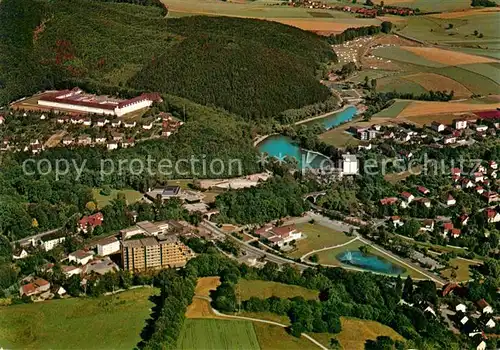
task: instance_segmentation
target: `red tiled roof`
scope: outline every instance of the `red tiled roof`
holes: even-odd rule
[[[86,227],[89,225],[93,227],[100,226],[102,225],[103,218],[104,218],[102,213],[100,212],[99,212],[97,213],[89,216],[85,216],[81,219],[79,221],[79,225],[82,227]]]
[[[390,205],[395,203],[398,202],[398,198],[394,197],[387,197],[389,198],[384,198],[380,200],[380,203],[383,205]]]
[[[488,306],[490,305],[486,302],[486,300],[485,299],[481,299],[477,301],[477,305],[483,309]]]
[[[401,195],[402,197],[409,198],[411,195],[412,197],[412,194],[408,192],[402,192]]]
[[[273,233],[276,235],[281,237],[284,238],[288,237],[290,233],[296,230],[296,229],[295,225],[289,225],[287,226],[277,227],[273,229]]]
[[[443,228],[446,230],[452,230],[453,228],[453,223],[449,222],[447,222],[443,224]]]
[[[500,111],[498,110],[489,110],[491,111],[487,111],[475,112],[475,113],[479,118],[486,119],[493,119],[500,118]]]

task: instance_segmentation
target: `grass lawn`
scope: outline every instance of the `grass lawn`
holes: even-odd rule
[[[115,295],[97,298],[73,298],[62,300],[55,300],[33,304],[14,305],[0,309],[0,344],[5,348],[41,349],[104,349],[133,348],[140,340],[140,333],[150,315],[150,309],[154,304],[147,299],[158,290],[151,288],[138,288]]]
[[[314,333],[308,334],[324,346],[329,347],[330,339],[335,338],[338,340],[343,349],[354,350],[361,350],[365,349],[365,344],[366,340],[374,340],[379,336],[388,336],[395,340],[401,340],[405,339],[391,328],[375,321],[364,320],[353,318],[341,317],[342,330],[339,334],[321,333]]]
[[[294,337],[288,334],[284,328],[278,326],[257,322],[253,322],[254,329],[257,336],[258,341],[261,350],[276,350],[280,349],[293,350],[315,349],[319,348],[317,346],[307,339],[303,337],[299,338]],[[248,349],[246,348],[237,348],[240,349]]]
[[[381,117],[386,118],[395,118],[411,103],[410,101],[402,100],[397,100],[389,107],[373,115],[373,117],[377,118]]]
[[[433,61],[429,60],[412,52],[396,46],[391,46],[387,47],[377,48],[372,51],[373,55],[384,58],[388,60],[401,62],[426,67],[432,67],[436,68],[443,67],[446,65]]]
[[[252,322],[248,321],[232,320],[210,319],[186,319],[183,326],[183,329],[178,340],[178,350],[195,350],[202,349],[207,350],[211,349],[216,350],[221,350],[225,349],[229,350],[238,349],[259,350],[260,348],[256,333]]]
[[[354,238],[355,237],[348,237],[346,234],[321,225],[315,224],[305,223],[296,225],[298,230],[304,233],[307,237],[296,242],[297,249],[290,254],[288,254],[294,258],[298,258],[307,253],[312,251],[330,246],[333,246],[345,243]]]
[[[475,266],[478,264],[465,260],[457,258],[450,260],[450,265],[456,268],[456,277],[454,280],[451,276],[453,269],[451,268],[441,271],[441,275],[446,278],[460,282],[467,281],[471,280],[470,270],[470,266]]]
[[[348,128],[341,126],[336,128],[333,128],[320,135],[320,139],[324,142],[330,145],[341,148],[341,147],[354,146],[361,144],[361,141],[345,130]]]
[[[314,300],[318,298],[319,292],[314,290],[307,289],[299,286],[284,284],[276,282],[257,280],[252,280],[240,279],[236,287],[237,296],[238,296],[240,300],[247,300],[251,297],[268,298],[272,296],[276,296],[282,298],[291,298],[297,296],[301,296],[307,299]]]
[[[113,190],[109,196],[105,196],[100,193],[101,189],[99,188],[93,188],[92,191],[93,197],[97,204],[98,209],[101,209],[109,204],[112,200],[116,199],[117,195],[121,192],[124,193],[128,204],[132,204],[141,200],[143,196],[140,192],[134,190],[128,189],[130,190]]]
[[[417,95],[428,92],[425,88],[417,83],[400,77],[388,77],[381,79],[377,80],[377,91],[382,92],[391,92],[396,91],[402,93],[411,93]]]

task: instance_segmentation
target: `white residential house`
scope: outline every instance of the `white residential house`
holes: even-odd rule
[[[154,122],[151,122],[147,124],[143,124],[142,127],[144,130],[148,130],[152,129],[153,123]]]
[[[483,182],[484,180],[484,174],[481,172],[476,172],[473,174],[473,178],[476,183],[479,182]]]
[[[487,321],[489,322],[486,322],[485,326],[489,328],[494,328],[496,325],[495,321],[491,318]]]
[[[92,122],[90,118],[86,118],[84,119],[82,124],[85,126],[91,126]]]
[[[485,341],[484,340],[480,340],[480,342],[476,345],[475,349],[478,350],[486,350],[487,345]]]
[[[49,251],[53,249],[56,246],[65,241],[65,237],[64,236],[56,237],[52,237],[52,235],[48,235],[50,236],[41,237],[40,240],[40,244],[43,248],[45,251]]]
[[[500,213],[493,209],[488,209],[486,210],[487,222],[490,223],[495,223],[500,222]]]
[[[448,195],[447,200],[446,202],[447,206],[452,206],[456,205],[456,200],[452,197],[454,196]]]
[[[110,237],[100,240],[97,244],[97,252],[99,256],[106,256],[120,251],[120,243],[119,241],[116,237],[112,236],[114,237]]]
[[[486,125],[475,125],[474,127],[477,133],[478,132],[485,132],[488,128],[488,126]]]
[[[131,128],[135,127],[137,123],[135,121],[133,122],[124,122],[123,125],[125,128]]]
[[[459,119],[455,119],[453,122],[454,128],[457,130],[462,130],[467,128],[467,120]]]
[[[400,217],[398,216],[392,216],[391,219],[392,222],[394,227],[396,228],[404,225],[404,223],[402,222]]]
[[[96,137],[95,139],[95,143],[102,144],[106,143],[106,138],[104,137]]]
[[[115,120],[111,122],[111,126],[114,127],[120,127],[121,123],[121,120]]]
[[[343,168],[342,174],[345,175],[355,175],[359,173],[358,165],[358,160],[355,155],[348,154],[344,154],[343,156],[342,154],[342,170]]]
[[[14,260],[18,260],[26,258],[29,254],[28,253],[25,249],[22,249],[14,253],[12,257]]]
[[[460,318],[460,323],[463,325],[465,325],[469,320],[470,319],[466,316],[464,316],[461,320]]]
[[[61,266],[62,271],[64,275],[68,278],[74,275],[78,275],[81,274],[82,270],[81,267],[75,266]]]
[[[457,305],[456,305],[455,309],[458,313],[459,311],[465,313],[466,313],[467,308],[465,304],[461,303]]]
[[[434,229],[434,220],[432,220],[428,219],[430,220],[424,220],[422,223],[421,230],[423,231],[432,232]]]
[[[74,262],[81,265],[85,265],[90,261],[93,259],[94,254],[95,253],[91,251],[79,250],[68,255],[68,259],[70,262]]]
[[[477,303],[478,310],[479,310],[484,314],[489,314],[493,313],[493,310],[491,306],[487,303],[485,299],[480,299]]]
[[[415,199],[414,195],[408,192],[402,192],[401,195],[402,198],[401,207],[405,208]]]
[[[118,149],[118,142],[114,141],[110,141],[109,143],[108,141],[107,148],[109,150],[114,150]]]
[[[447,127],[443,124],[435,121],[431,123],[431,128],[436,131],[439,132],[441,132],[445,130],[446,128]]]
[[[435,312],[431,306],[426,306],[428,307],[424,309],[424,313],[427,312],[431,313],[434,317],[436,317],[436,313]]]

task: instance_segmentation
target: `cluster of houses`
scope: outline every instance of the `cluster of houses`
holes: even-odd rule
[[[493,113],[496,117],[500,119],[500,111],[496,110],[494,111],[476,112],[477,118],[472,117],[465,119],[455,119],[452,125],[448,126],[442,123],[435,121],[431,123],[430,128],[436,132],[442,134],[442,144],[445,145],[462,144],[466,142],[467,138],[474,137],[480,139],[489,136],[496,136],[497,132],[500,128],[500,121],[494,120],[492,121],[492,128],[485,124],[478,123],[478,120],[485,119],[494,119],[492,118],[486,118]]]
[[[379,15],[390,14],[402,16],[407,16],[415,14],[415,10],[410,8],[391,6],[387,7],[385,6],[377,6],[372,8],[356,6],[333,6],[329,4],[325,3],[321,1],[305,0],[290,0],[289,2],[291,6],[298,7],[303,7],[311,9],[324,9],[342,11],[347,12],[354,13],[360,16],[368,18],[373,18]]]
[[[489,338],[485,330],[491,330],[497,327],[498,317],[494,316],[495,312],[491,305],[484,299],[477,300],[475,303],[466,303],[460,300],[466,293],[467,288],[456,283],[449,283],[443,287],[442,294],[443,297],[453,294],[458,298],[452,301],[451,305],[447,305],[453,314],[447,316],[461,334],[463,334],[473,339],[476,349],[483,350],[487,347],[485,341]]]
[[[119,131],[122,129],[129,130],[140,127],[144,131],[151,130],[156,122],[161,123],[161,137],[168,137],[174,133],[183,123],[175,118],[169,113],[161,112],[154,121],[150,120],[146,122],[141,123],[131,120],[112,119],[104,117],[92,118],[88,116],[74,115],[73,116],[65,115],[58,116],[55,121],[59,124],[67,124],[78,125],[88,127],[93,126],[99,128],[106,128],[103,132],[94,137],[85,134],[78,136],[68,135],[62,138],[61,143],[65,147],[78,146],[106,146],[108,150],[114,150],[120,148],[126,148],[135,146],[135,138],[127,137],[125,133]],[[0,151],[21,150],[34,154],[38,154],[45,149],[43,142],[37,139],[31,141],[21,149],[17,143],[15,145],[10,139],[6,138],[0,142]],[[46,119],[45,114],[41,114],[40,119]],[[3,116],[0,125],[3,123]]]
[[[494,160],[480,165],[472,172],[467,174],[458,168],[452,168],[450,174],[452,181],[455,185],[455,188],[465,190],[476,192],[484,201],[486,206],[483,210],[487,223],[495,223],[500,222],[500,214],[496,202],[500,201],[500,197],[494,189],[498,189],[498,180],[496,180],[497,175],[498,165]],[[428,188],[420,185],[415,187],[412,191],[404,191],[397,197],[385,197],[378,202],[382,206],[399,206],[404,209],[408,208],[412,205],[416,204],[428,208],[432,207],[432,202],[430,198],[431,192]],[[445,237],[459,238],[462,232],[462,228],[468,225],[469,215],[463,212],[454,220],[458,227],[448,219],[441,220],[439,226],[441,234]],[[457,205],[457,201],[450,193],[446,193],[439,199],[434,200],[439,204],[446,207],[452,207]],[[434,220],[431,219],[421,220],[421,231],[434,232],[437,227]],[[388,219],[394,228],[405,225],[400,216],[393,216]]]
[[[294,241],[302,238],[302,232],[298,231],[295,225],[289,225],[277,227],[272,225],[266,225],[256,230],[255,231],[255,235],[261,238],[266,240],[272,244],[278,246],[279,248],[290,247]]]

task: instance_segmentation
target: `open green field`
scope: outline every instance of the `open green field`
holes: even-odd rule
[[[470,8],[470,0],[405,0],[386,0],[384,5],[392,5],[397,6],[414,8],[418,8],[423,11],[452,11],[457,10],[466,9]],[[337,0],[327,0],[328,3],[338,4],[340,2]],[[352,0],[341,0],[341,3],[352,4]],[[358,0],[358,4],[360,3]],[[377,1],[373,1],[377,3]]]
[[[486,78],[491,80],[497,84],[500,84],[500,63],[489,63],[485,64],[474,64],[460,65],[459,68],[464,69],[480,75]]]
[[[420,85],[416,83],[403,78],[391,77],[381,79],[377,80],[377,91],[382,92],[391,92],[395,91],[403,93],[411,93],[416,95],[421,94],[427,92],[425,88]]]
[[[453,269],[451,268],[441,271],[441,275],[447,279],[454,280],[460,282],[468,281],[471,279],[471,275],[470,266],[475,266],[478,264],[465,260],[456,258],[451,260],[450,261],[450,266],[456,268],[455,273],[456,271],[456,277],[454,278],[451,277]]]
[[[389,107],[379,112],[372,117],[396,118],[411,102],[409,101],[402,100],[397,100]]]
[[[112,190],[111,195],[107,196],[101,194],[101,188],[95,188],[91,191],[96,202],[98,209],[101,209],[109,204],[112,200],[116,199],[119,193],[124,193],[128,204],[136,203],[142,199],[143,195],[139,192],[131,189],[125,190]]]
[[[342,328],[341,332],[339,334],[319,333],[312,333],[309,335],[324,345],[324,346],[329,347],[330,339],[334,338],[338,340],[343,349],[350,350],[361,350],[365,349],[365,342],[368,340],[374,340],[379,336],[388,336],[395,340],[403,340],[404,338],[391,328],[375,321],[365,320],[347,317],[340,317]]]
[[[254,329],[257,336],[258,341],[261,350],[276,350],[280,349],[293,350],[315,349],[318,347],[304,337],[298,338],[294,337],[288,334],[284,328],[278,326],[257,322],[253,322]]]
[[[12,349],[107,349],[134,348],[140,340],[140,334],[150,314],[150,309],[154,304],[147,299],[157,291],[152,288],[138,288],[111,296],[96,298],[73,298],[62,300],[55,300],[33,304],[16,305],[0,308],[0,343],[2,347]]]
[[[212,0],[168,0],[163,1],[169,6],[169,16],[173,17],[198,14],[248,17],[265,18],[354,18],[353,14],[337,11],[330,11],[324,10],[293,7],[287,6],[287,4],[279,1],[263,1],[261,0],[236,2]]]
[[[209,350],[221,350],[225,349],[229,350],[238,349],[259,350],[260,348],[256,333],[253,326],[252,322],[248,321],[212,319],[186,319],[180,336],[178,340],[178,344],[177,348],[180,350],[196,350],[200,349]]]
[[[236,287],[237,295],[240,300],[247,300],[252,297],[267,298],[274,296],[282,298],[291,298],[297,296],[301,296],[307,299],[313,300],[318,298],[319,292],[314,290],[307,289],[299,286],[291,285],[275,282],[259,280],[252,280],[240,279]]]
[[[471,47],[451,47],[452,50],[470,54],[488,57],[494,58],[500,60],[500,49],[495,49],[488,47],[488,49],[484,49]]]
[[[420,66],[435,68],[444,67],[445,65],[437,62],[426,59],[423,57],[396,46],[391,46],[389,47],[383,47],[377,48],[373,50],[373,55],[387,59],[392,61],[396,61],[415,65]]]
[[[354,237],[348,237],[346,234],[321,225],[315,224],[305,223],[296,225],[297,229],[307,236],[307,237],[296,242],[297,249],[288,255],[294,258],[298,258],[311,251],[331,246],[339,245],[347,242]]]
[[[498,94],[500,90],[500,85],[498,84],[492,79],[496,74],[495,68],[490,68],[493,75],[491,78],[476,73],[471,70],[471,67],[476,66],[472,69],[479,70],[478,66],[486,66],[480,70],[482,71],[488,69],[489,64],[467,64],[469,65],[443,67],[438,69],[431,70],[432,72],[446,76],[460,83],[473,92],[481,95],[494,94]]]

